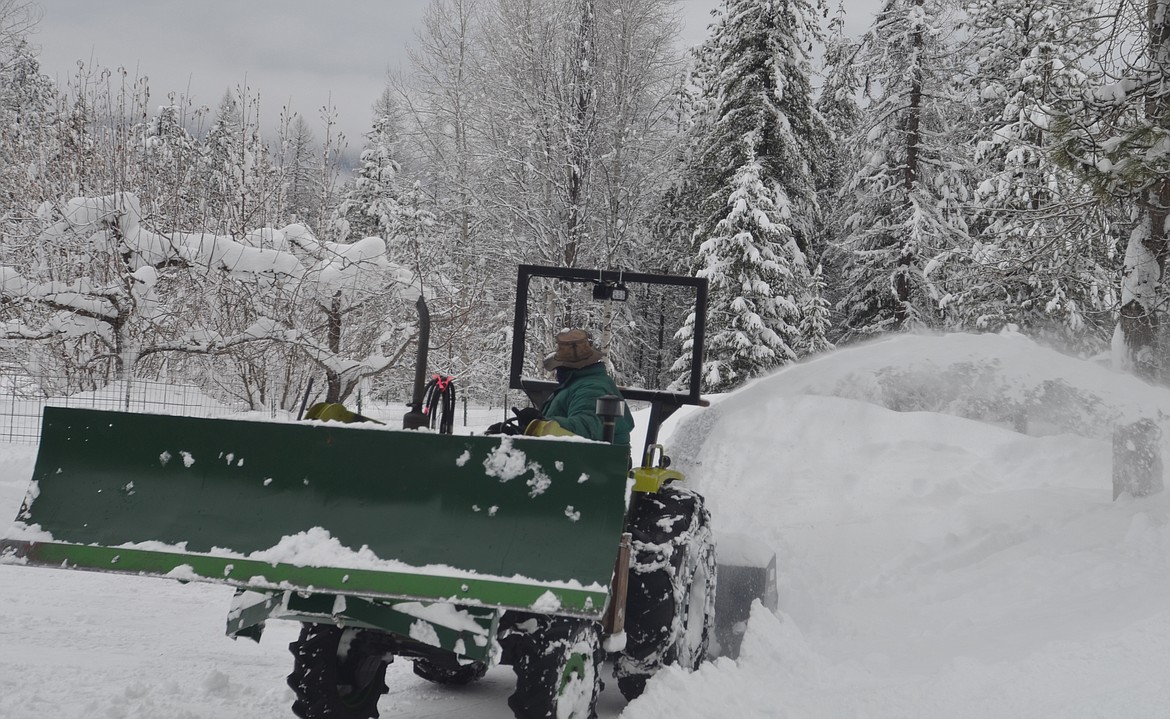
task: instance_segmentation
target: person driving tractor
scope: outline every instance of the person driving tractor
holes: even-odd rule
[[[512,410],[515,415],[515,423],[509,422],[496,423],[488,428],[487,434],[516,433],[532,436],[562,435],[571,434],[599,441],[603,439],[603,420],[596,413],[597,398],[607,395],[620,396],[620,392],[604,366],[605,353],[594,345],[590,333],[581,329],[569,329],[556,334],[556,347],[544,360],[544,369],[556,373],[557,387],[539,410],[533,407]],[[628,405],[623,401],[623,413],[615,422],[614,445],[630,446],[630,434],[634,424]]]

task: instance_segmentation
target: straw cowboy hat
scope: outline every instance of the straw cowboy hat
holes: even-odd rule
[[[545,357],[544,366],[546,370],[552,371],[560,367],[579,369],[600,362],[605,356],[603,352],[592,344],[592,337],[588,332],[580,329],[571,329],[556,334],[556,341],[557,345],[554,352]]]

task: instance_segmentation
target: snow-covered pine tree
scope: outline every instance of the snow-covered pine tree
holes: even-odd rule
[[[0,59],[0,196],[5,198],[8,211],[18,207],[31,208],[44,199],[44,163],[42,158],[51,139],[50,128],[54,120],[56,93],[55,87],[50,78],[41,72],[39,60],[27,42],[21,41]]]
[[[694,151],[684,181],[699,216],[692,233],[695,249],[693,270],[711,281],[704,380],[708,391],[730,389],[756,374],[797,358],[800,299],[807,293],[809,271],[804,257],[816,237],[819,210],[815,172],[828,130],[813,104],[806,45],[820,34],[815,12],[822,6],[801,0],[725,0],[713,33],[699,57],[710,64],[697,70],[705,114],[696,119]],[[692,329],[689,323],[680,331],[686,358]]]
[[[1120,316],[1112,338],[1114,365],[1149,379],[1165,380],[1167,372],[1165,319],[1167,312],[1166,266],[1170,253],[1170,92],[1170,0],[1148,0],[1143,3],[1122,3],[1110,20],[1109,41],[1098,55],[1103,58],[1104,76],[1101,82],[1062,105],[1063,113],[1053,125],[1061,141],[1059,159],[1087,179],[1101,195],[1119,200],[1133,213],[1134,228],[1128,239],[1121,276]]]
[[[393,98],[389,91],[384,91],[375,105],[371,130],[366,134],[366,144],[360,155],[360,165],[355,171],[353,180],[346,187],[337,213],[348,224],[350,237],[357,238],[377,236],[389,239],[397,232],[401,211],[398,200],[402,192],[398,175],[401,168],[396,158],[397,128]]]
[[[799,344],[799,308],[793,287],[807,288],[803,255],[796,245],[796,236],[788,225],[791,207],[776,203],[777,192],[764,181],[762,165],[749,156],[748,162],[737,171],[725,214],[699,246],[697,276],[709,279],[706,344],[702,375],[706,392],[726,391],[767,370],[797,358],[793,345]],[[686,338],[683,357],[676,362],[675,371],[686,369],[693,333],[693,312],[681,332]],[[750,147],[754,140],[749,135],[743,142]]]
[[[856,169],[853,156],[849,153],[845,140],[854,135],[861,119],[861,110],[857,101],[857,94],[861,88],[861,79],[858,73],[857,56],[860,44],[844,34],[845,11],[842,3],[831,21],[823,56],[823,81],[815,106],[832,135],[826,137],[820,152],[822,159],[820,198],[825,209],[826,221],[832,223],[834,219],[842,223],[844,218],[837,218],[831,207],[837,204],[833,200],[835,194]]]
[[[283,128],[282,141],[281,174],[283,178],[284,200],[287,213],[291,213],[292,220],[306,224],[320,234],[322,227],[322,189],[320,185],[323,169],[317,153],[317,143],[312,129],[301,114],[293,114]]]
[[[825,298],[826,286],[822,266],[818,264],[809,279],[809,286],[800,311],[801,321],[799,329],[799,344],[796,349],[800,355],[805,356],[825,352],[834,348],[833,343],[827,338],[832,325],[832,311],[830,302]]]
[[[857,63],[866,71],[865,88],[869,100],[858,130],[849,142],[861,165],[839,196],[849,215],[840,245],[845,253],[843,298],[837,304],[843,316],[845,338],[916,326],[938,326],[938,294],[928,275],[939,266],[938,257],[943,256],[966,234],[961,205],[965,198],[965,179],[955,172],[957,165],[951,156],[967,141],[947,134],[954,123],[951,115],[964,110],[954,102],[951,83],[954,70],[946,43],[954,23],[946,0],[886,0],[863,40]]]
[[[857,159],[847,140],[854,136],[861,118],[858,96],[862,85],[856,60],[861,43],[844,35],[845,11],[842,2],[830,22],[823,55],[822,81],[815,107],[824,119],[830,134],[823,140],[820,152],[822,165],[818,180],[818,196],[822,211],[822,237],[815,256],[819,256],[824,286],[818,294],[810,292],[809,301],[827,302],[831,311],[841,297],[840,277],[845,256],[837,247],[835,240],[844,235],[849,206],[837,200],[838,194],[857,170]],[[826,332],[835,333],[833,327],[826,327]]]
[[[678,77],[670,97],[669,113],[672,132],[669,162],[652,211],[647,220],[648,240],[634,247],[633,267],[664,274],[689,275],[695,272],[695,252],[693,242],[693,229],[698,223],[698,212],[685,170],[693,154],[695,137],[690,131],[695,117],[701,114],[697,107],[699,87],[694,78],[695,55],[693,49],[688,55],[688,66]],[[693,309],[688,299],[669,297],[663,293],[656,296],[637,299],[639,317],[636,321],[643,330],[639,332],[630,358],[636,370],[630,376],[638,376],[638,386],[657,389],[669,386],[675,380],[674,361],[682,354],[681,340],[673,335]]]
[[[698,107],[698,86],[694,78],[694,67],[688,67],[677,79],[670,96],[671,145],[665,180],[648,221],[648,228],[652,241],[635,251],[641,261],[636,266],[643,268],[657,268],[664,272],[685,273],[694,272],[693,228],[699,223],[698,209],[693,202],[694,194],[689,185],[691,179],[686,171],[695,150],[694,142],[697,138],[691,131],[695,118],[702,114]],[[696,63],[695,54],[688,55],[688,63]]]
[[[250,228],[272,224],[277,204],[276,177],[259,127],[259,96],[250,94],[249,88],[242,88],[233,93],[229,91],[222,98],[203,146],[200,165],[202,178],[207,188],[204,209],[204,226],[210,231],[242,237]]]
[[[140,131],[141,136],[138,140],[139,156],[135,159],[141,168],[142,186],[139,190],[145,216],[163,231],[193,226],[200,217],[199,207],[203,194],[203,187],[199,173],[200,146],[186,129],[184,107],[172,96],[169,103],[158,108],[155,114]]]
[[[976,126],[971,162],[975,186],[970,245],[957,254],[946,269],[947,313],[962,328],[995,331],[1010,324],[1071,349],[1093,352],[1103,349],[1111,329],[1113,244],[1087,185],[1052,159],[1053,137],[1048,131],[1049,108],[1054,101],[1084,87],[1087,80],[1079,61],[1092,53],[1095,4],[1089,0],[972,0],[966,4],[966,42],[974,59],[966,84]]]

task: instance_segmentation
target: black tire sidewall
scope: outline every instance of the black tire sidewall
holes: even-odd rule
[[[288,646],[294,657],[294,669],[286,681],[297,697],[292,712],[302,719],[373,719],[379,716],[377,705],[380,697],[388,691],[385,681],[387,662],[380,660],[371,677],[360,689],[357,696],[343,696],[341,686],[353,686],[352,670],[372,657],[357,653],[353,645],[344,659],[339,659],[338,652],[345,630],[335,625],[303,623],[299,639]]]
[[[560,694],[567,669],[571,661],[582,661],[586,672],[585,681],[592,683],[585,705],[579,706],[579,712],[573,715],[574,719],[590,719],[596,716],[595,706],[601,686],[600,669],[604,657],[600,641],[600,628],[595,622],[555,617],[543,617],[538,623],[538,628],[526,638],[524,651],[513,666],[517,677],[516,690],[507,701],[517,719],[547,719],[558,716],[562,701],[574,698]]]
[[[630,522],[634,543],[626,611],[626,646],[617,658],[615,669],[623,695],[632,698],[640,694],[645,679],[666,664],[680,663],[688,670],[695,669],[704,659],[712,631],[715,581],[714,551],[709,518],[702,496],[684,487],[666,485],[657,493],[640,495]],[[682,643],[687,634],[693,584],[701,569],[706,580],[701,646],[691,648],[688,657],[679,657],[686,646]]]

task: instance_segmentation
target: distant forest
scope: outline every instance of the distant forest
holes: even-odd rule
[[[22,376],[49,395],[93,389],[120,377],[162,378],[196,384],[249,408],[292,408],[310,377],[336,402],[361,393],[395,402],[409,397],[420,293],[431,306],[431,369],[453,375],[475,401],[491,401],[505,394],[516,267],[521,263],[707,277],[710,284],[703,391],[728,391],[752,377],[841,345],[900,331],[1020,332],[1075,356],[1110,355],[1116,367],[1164,384],[1170,376],[1166,267],[1170,208],[1170,0],[1100,4],[1092,0],[885,0],[859,38],[843,35],[844,9],[809,0],[723,0],[700,47],[681,48],[675,0],[430,0],[406,69],[388,78],[356,157],[346,163],[330,112],[312,119],[261,105],[254,88],[237,87],[210,109],[116,69],[84,67],[62,88],[42,73],[32,36],[38,9],[26,0],[0,0],[0,374]],[[657,292],[603,303],[550,283],[536,288],[527,334],[537,360],[560,327],[586,326],[607,351],[619,384],[666,389],[685,375],[695,318],[690,299]]]

